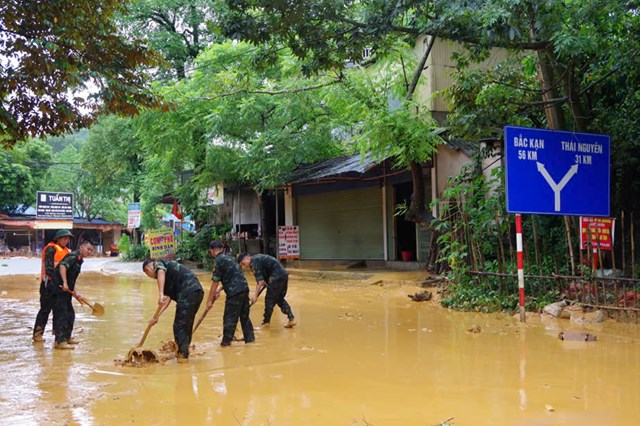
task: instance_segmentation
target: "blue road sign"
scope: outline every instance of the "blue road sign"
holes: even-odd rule
[[[507,211],[511,213],[521,213],[563,215],[610,216],[610,136],[507,126],[505,130],[506,185]]]

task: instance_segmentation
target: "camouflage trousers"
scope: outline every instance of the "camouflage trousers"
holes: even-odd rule
[[[65,342],[71,337],[73,330],[75,319],[75,311],[72,304],[72,298],[71,294],[60,291],[53,293],[53,326],[55,334],[55,343],[61,343]]]
[[[254,329],[251,321],[249,317],[250,308],[248,295],[249,291],[247,290],[230,297],[227,294],[223,317],[223,337],[220,345],[229,345],[233,339],[238,321],[240,322],[244,338],[245,343],[250,343],[255,341]]]
[[[288,276],[284,276],[284,277],[272,279],[268,285],[265,300],[265,306],[263,318],[263,323],[269,323],[273,312],[276,305],[280,307],[281,312],[286,315],[291,322],[294,318],[291,308],[285,298],[288,288]]]
[[[194,320],[204,296],[204,290],[179,294],[176,302],[176,311],[173,326],[174,338],[178,346],[178,354],[183,358],[189,358],[189,347],[192,339]]]
[[[45,281],[41,281],[40,288],[40,308],[37,314],[33,330],[34,337],[38,335],[42,336],[43,334],[49,318],[49,316],[53,308],[53,304],[55,299],[51,291],[47,286]]]

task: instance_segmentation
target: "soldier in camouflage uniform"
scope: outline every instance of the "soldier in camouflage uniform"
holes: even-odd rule
[[[147,276],[157,280],[159,294],[158,305],[163,306],[160,314],[166,310],[172,300],[176,301],[176,311],[173,326],[174,338],[178,346],[178,362],[185,362],[189,356],[189,346],[191,342],[195,316],[204,297],[204,290],[197,277],[192,271],[175,261],[147,259],[143,263],[143,270]],[[148,323],[155,324],[158,320],[153,318]]]
[[[75,320],[75,312],[72,303],[72,297],[71,292],[75,291],[75,284],[78,277],[81,272],[81,267],[85,258],[93,253],[93,245],[88,241],[83,241],[77,250],[66,255],[55,268],[53,284],[51,291],[53,298],[53,326],[55,334],[55,349],[74,349],[73,345],[79,343],[71,337]],[[76,292],[78,298],[83,297]]]
[[[255,303],[262,289],[266,286],[267,290],[265,298],[265,306],[262,325],[269,325],[275,305],[279,306],[283,314],[287,315],[289,321],[284,327],[291,328],[296,325],[295,318],[289,305],[285,298],[288,288],[288,272],[276,258],[265,254],[259,254],[251,256],[247,253],[243,253],[238,256],[238,262],[241,266],[250,267],[256,279],[257,283],[255,292],[251,299],[251,304]]]
[[[212,283],[209,295],[207,301],[207,307],[209,310],[218,296],[217,288],[221,281],[226,294],[225,307],[223,317],[223,337],[221,342],[221,346],[229,346],[233,340],[234,334],[238,321],[240,321],[245,343],[251,343],[255,341],[254,329],[249,316],[249,289],[248,284],[240,268],[232,258],[224,254],[224,244],[218,240],[211,240],[209,248],[209,253],[214,259],[214,269],[212,277]]]
[[[67,246],[73,236],[71,232],[65,229],[57,232],[52,241],[44,247],[42,255],[41,277],[40,290],[40,309],[36,317],[33,332],[33,342],[44,342],[44,331],[50,314],[53,308],[53,303],[55,299],[53,292],[53,281],[56,267],[65,256],[71,252]]]

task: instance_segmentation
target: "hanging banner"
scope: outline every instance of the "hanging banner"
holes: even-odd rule
[[[582,216],[580,219],[580,245],[581,249],[587,249],[589,248],[605,250],[613,250],[614,241],[615,218],[606,218]]]
[[[206,192],[206,205],[220,205],[224,204],[224,189],[222,184],[216,184],[215,186],[207,189]]]
[[[150,257],[154,259],[163,258],[161,259],[174,258],[175,256],[175,242],[173,232],[170,228],[163,228],[161,229],[149,230],[145,238],[148,238],[148,242],[150,249]]]
[[[299,226],[279,226],[279,259],[300,259]]]
[[[128,224],[127,228],[132,229],[140,227],[141,213],[141,203],[128,203]]]

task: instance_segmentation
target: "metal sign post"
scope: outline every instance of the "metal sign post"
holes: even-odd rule
[[[525,306],[524,272],[523,251],[522,226],[521,214],[516,214],[516,237],[517,259],[518,288],[519,292],[519,301],[520,321],[524,323],[526,319]]]
[[[505,155],[506,195],[507,212],[516,214],[516,227],[520,320],[525,322],[525,304],[522,225],[521,214],[577,215],[592,216],[609,216],[610,208],[610,136],[560,131],[507,126],[504,130]]]

